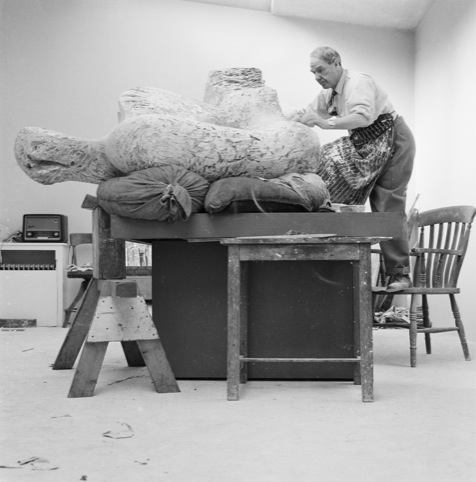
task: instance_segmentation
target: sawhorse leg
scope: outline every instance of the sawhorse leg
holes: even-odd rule
[[[91,318],[90,327],[68,396],[72,398],[93,396],[100,371],[109,342],[118,341],[122,343],[126,356],[130,357],[132,361],[146,365],[157,392],[161,393],[180,392],[179,388],[165,354],[156,328],[143,298],[137,295],[137,285],[136,281],[120,280],[105,280],[96,304],[96,308]]]
[[[65,316],[63,324],[63,327],[68,327],[71,315],[78,310],[77,306],[80,301],[83,297],[92,279],[84,279],[81,283],[80,288],[76,296],[73,301],[68,308],[65,309]]]
[[[57,370],[64,369],[72,369],[82,348],[92,322],[99,298],[100,293],[98,289],[98,279],[92,279],[84,296],[83,302],[69,330],[53,365],[53,369]],[[146,366],[141,353],[135,342],[122,341],[122,347],[129,367],[137,367]]]
[[[75,362],[80,352],[86,338],[93,319],[94,314],[96,309],[100,294],[98,286],[98,280],[93,278],[89,284],[85,294],[84,299],[72,324],[66,336],[61,348],[53,365],[53,369],[57,370],[64,369],[69,369],[73,368]]]
[[[70,398],[89,397],[93,396],[109,342],[86,342],[84,346],[68,396]],[[143,365],[147,366],[151,378],[158,393],[163,393],[180,392],[174,376],[166,359],[165,353],[159,340],[139,340],[136,342],[127,342],[135,345],[137,349],[143,358]]]

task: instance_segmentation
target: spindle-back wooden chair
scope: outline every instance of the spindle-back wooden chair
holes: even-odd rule
[[[418,213],[417,219],[418,233],[418,238],[410,253],[413,258],[413,287],[400,291],[394,294],[411,295],[409,319],[410,345],[410,363],[412,367],[416,367],[417,353],[417,333],[425,333],[426,354],[431,354],[431,341],[430,334],[452,331],[457,331],[459,336],[465,359],[469,361],[470,356],[463,323],[455,295],[461,293],[457,283],[467,249],[471,231],[471,225],[476,213],[476,208],[472,206],[450,206]],[[433,326],[430,317],[428,299],[428,295],[448,295],[454,319],[454,326]],[[373,291],[377,294],[386,294],[383,287],[375,287]],[[418,323],[418,313],[421,309],[422,322]],[[389,327],[384,323],[377,323],[373,326]]]

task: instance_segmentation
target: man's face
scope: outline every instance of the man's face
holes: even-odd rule
[[[311,71],[314,75],[316,80],[322,87],[326,89],[331,88],[335,88],[342,74],[342,68],[338,61],[330,64],[321,59],[315,58],[311,58]]]

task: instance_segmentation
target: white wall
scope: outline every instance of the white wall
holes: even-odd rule
[[[418,140],[418,161],[415,168],[414,177],[420,196],[420,209],[430,209],[442,206],[467,204],[476,206],[476,162],[474,153],[476,98],[475,92],[476,80],[476,2],[472,0],[438,0],[417,31],[416,40],[416,74],[415,78],[416,94],[416,133]],[[458,298],[460,310],[470,339],[476,341],[476,325],[473,318],[476,311],[476,236],[474,232],[460,278],[462,293]],[[451,314],[447,300],[434,300],[435,325],[450,320]]]
[[[414,130],[418,148],[415,172],[408,198],[410,203],[420,194],[419,208],[424,209],[451,204],[476,204],[474,159],[470,147],[474,129],[471,114],[476,111],[474,52],[476,25],[475,0],[439,0],[419,29],[416,36],[412,33],[274,16],[264,12],[172,0],[0,0],[2,81],[0,221],[12,230],[20,228],[23,213],[62,213],[69,217],[70,231],[89,231],[91,213],[79,208],[86,193],[95,194],[96,186],[72,182],[43,186],[31,180],[20,170],[13,156],[13,143],[17,132],[24,126],[38,126],[81,137],[100,138],[112,130],[117,122],[117,100],[120,93],[131,87],[148,85],[163,88],[201,100],[209,70],[242,66],[261,68],[267,85],[277,90],[282,106],[302,107],[317,94],[318,87],[309,71],[309,53],[317,45],[328,44],[341,52],[344,66],[368,72],[386,88],[396,108]],[[471,328],[470,317],[476,312],[475,281],[476,242],[474,238],[468,257],[469,265],[462,274],[461,312],[467,317],[469,335],[476,340],[476,328]],[[319,131],[324,143],[333,136]]]
[[[272,16],[268,13],[174,0],[3,0],[0,12],[3,68],[4,74],[2,92],[5,112],[2,116],[0,222],[12,230],[20,228],[22,213],[62,213],[69,217],[70,231],[90,230],[90,213],[79,208],[86,193],[95,194],[96,186],[74,182],[43,186],[33,181],[20,170],[13,156],[13,144],[17,132],[24,126],[38,126],[81,137],[100,138],[112,131],[117,121],[117,100],[120,93],[131,87],[148,85],[163,88],[201,100],[209,70],[240,66],[261,67],[266,84],[277,90],[283,106],[302,107],[316,95],[318,87],[309,71],[309,53],[317,45],[328,44],[340,50],[346,66],[369,72],[386,87],[399,111],[413,124],[413,39],[412,34]]]

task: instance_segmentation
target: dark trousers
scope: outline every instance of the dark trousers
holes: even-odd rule
[[[398,116],[394,126],[394,152],[375,184],[369,196],[370,205],[372,212],[398,212],[405,213],[407,187],[411,177],[416,148],[413,134],[402,117]],[[380,245],[383,255],[387,274],[392,275],[401,273],[406,275],[410,272],[408,236],[406,222],[400,235]]]

